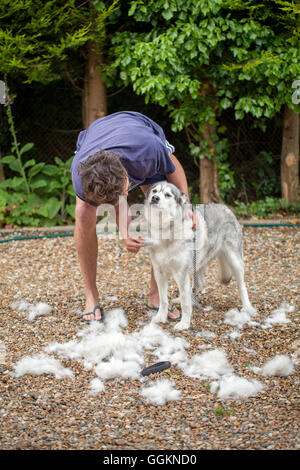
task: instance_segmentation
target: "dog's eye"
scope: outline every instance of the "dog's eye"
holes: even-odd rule
[[[167,193],[164,195],[168,198],[172,197],[172,195],[168,193]]]
[[[154,189],[152,192],[153,193],[157,193],[157,190]]]

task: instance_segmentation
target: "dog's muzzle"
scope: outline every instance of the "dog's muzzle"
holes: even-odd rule
[[[155,195],[153,195],[150,202],[152,204],[158,204],[158,203],[160,200],[159,196]]]

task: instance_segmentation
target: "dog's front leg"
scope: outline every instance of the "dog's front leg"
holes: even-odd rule
[[[158,288],[160,303],[158,313],[152,318],[152,322],[158,323],[160,322],[164,323],[167,321],[168,313],[168,279],[166,275],[160,270],[153,267],[155,279],[157,284]]]
[[[178,286],[180,294],[182,317],[181,321],[175,325],[174,330],[181,330],[188,329],[190,326],[191,317],[192,313],[192,292],[190,278],[188,272],[184,272],[179,275],[174,275],[175,280]]]

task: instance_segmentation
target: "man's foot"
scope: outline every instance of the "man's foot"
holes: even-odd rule
[[[171,321],[179,321],[181,318],[181,314],[179,310],[174,307],[169,307],[168,310],[168,319]],[[159,307],[158,306],[154,306],[154,304],[150,302],[148,302],[148,304],[146,306],[148,310],[153,310],[158,311]]]
[[[98,305],[96,305],[93,309],[93,311],[92,312],[88,312],[82,316],[82,320],[86,323],[90,323],[92,321],[96,321],[100,322],[104,320],[104,313],[103,308]]]
[[[101,320],[101,313],[99,309],[95,309],[95,306],[99,306],[99,300],[98,295],[94,294],[95,295],[87,296],[86,299],[86,306],[82,318],[83,321]]]

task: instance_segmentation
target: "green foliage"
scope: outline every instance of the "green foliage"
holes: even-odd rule
[[[34,143],[28,143],[21,147],[17,139],[10,103],[7,108],[8,119],[10,124],[10,129],[13,139],[12,153],[2,158],[1,163],[8,166],[13,173],[17,173],[11,178],[5,179],[0,185],[0,225],[27,226],[36,226],[59,225],[74,220],[75,206],[75,196],[72,184],[70,169],[73,157],[64,162],[59,157],[54,158],[56,165],[48,164],[43,162],[37,163],[35,159],[30,159],[25,162],[23,160],[24,154],[33,149]]]
[[[0,225],[27,226],[39,226],[60,225],[70,223],[74,220],[75,212],[75,196],[72,185],[70,168],[73,156],[66,162],[61,161],[58,157],[55,158],[57,165],[53,165],[42,163],[37,163],[32,159],[26,162],[23,167],[30,191],[26,192],[26,187],[23,176],[15,176],[0,183]],[[14,169],[14,162],[11,157],[13,156],[4,157],[1,161],[12,169]],[[26,166],[27,162],[31,164]]]
[[[67,0],[63,2],[56,0],[43,1],[39,0],[16,0],[12,2],[8,0],[2,0],[0,4],[0,71],[10,76],[21,76],[25,83],[37,82],[44,83],[59,79],[68,72],[72,56],[72,51],[77,51],[89,41],[94,41],[101,44],[105,38],[105,22],[109,15],[114,11],[119,0],[86,2],[82,2],[78,5],[77,0]]]
[[[53,165],[42,163],[36,163],[34,159],[30,160],[31,166],[27,166],[25,173],[29,186],[31,192],[27,193],[23,178],[15,176],[6,180],[0,184],[0,225],[27,226],[39,226],[60,225],[70,223],[74,220],[75,212],[75,196],[72,185],[70,167],[73,156],[67,162],[63,162],[56,157],[57,165]],[[1,160],[12,168],[11,164],[12,160],[5,157]]]
[[[252,185],[255,189],[256,196],[257,198],[264,197],[270,194],[277,195],[275,194],[280,194],[280,182],[277,176],[276,170],[274,167],[273,156],[269,153],[265,151],[261,151],[256,157],[254,163],[253,168],[249,175],[250,180]]]
[[[229,167],[229,163],[226,161],[220,161],[218,164],[218,179],[221,198],[224,202],[229,202],[229,201],[231,197],[230,190],[234,189],[236,187],[234,177],[234,171]]]
[[[196,205],[200,204],[201,203],[199,193],[199,180],[195,180],[189,187],[189,192],[191,204]]]
[[[230,416],[234,415],[234,410],[228,408],[228,409],[222,407],[218,407],[214,410],[214,414],[217,416]]]
[[[276,198],[266,197],[265,199],[252,202],[253,203],[247,203],[235,201],[235,206],[234,211],[236,215],[241,216],[263,218],[267,217],[271,218],[273,214],[280,213],[295,213],[298,217],[300,214],[300,204],[294,204],[285,202],[284,199],[280,199]]]
[[[166,108],[172,120],[172,130],[176,132],[185,130],[189,143],[191,155],[196,159],[206,157],[222,162],[224,150],[220,134],[214,142],[214,148],[207,142],[203,142],[203,132],[206,123],[217,125],[218,118],[224,109],[234,108],[236,119],[242,119],[247,113],[257,118],[270,118],[277,115],[283,105],[287,105],[296,112],[300,111],[300,105],[292,102],[293,82],[300,74],[300,60],[299,36],[295,21],[299,19],[299,7],[279,0],[269,0],[266,7],[258,0],[241,1],[217,0],[211,2],[195,0],[135,0],[130,2],[128,14],[134,19],[129,28],[113,35],[110,53],[111,64],[105,71],[104,78],[109,86],[131,85],[136,93],[144,96],[146,103],[155,103]],[[226,168],[219,170],[225,184],[233,183],[233,175],[226,181],[225,174]],[[145,26],[143,33],[139,24]]]

